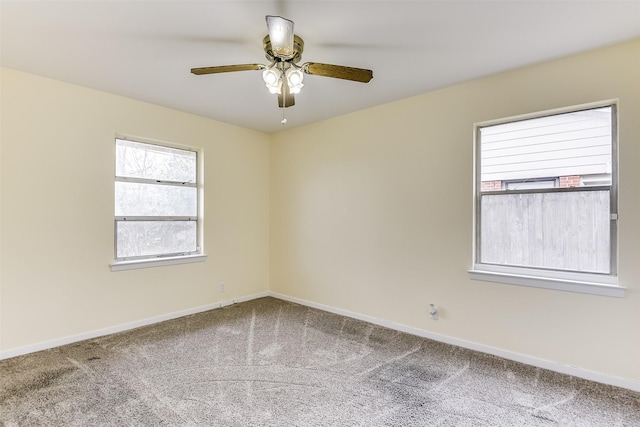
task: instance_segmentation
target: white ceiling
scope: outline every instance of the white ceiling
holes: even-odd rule
[[[151,0],[55,1],[3,1],[1,5],[1,66],[8,67],[157,104],[265,132],[281,130],[282,110],[263,84],[260,72],[253,71],[197,76],[188,71],[193,67],[266,62],[261,42],[266,33],[265,14],[281,15],[295,21],[295,32],[305,40],[302,62],[312,61],[373,69],[374,79],[367,84],[316,76],[306,76],[302,93],[296,96],[296,105],[285,110],[289,128],[419,94],[478,77],[640,37],[640,0],[624,1],[541,0],[355,1],[286,0],[274,1],[159,1]]]

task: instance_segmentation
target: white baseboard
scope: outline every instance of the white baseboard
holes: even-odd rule
[[[271,296],[276,298],[359,320],[402,332],[472,350],[497,356],[506,359],[549,370],[605,384],[640,392],[640,382],[635,381],[600,373],[581,368],[534,357],[498,348],[435,333],[390,321],[337,308],[274,292],[267,292]]]
[[[268,296],[356,319],[410,334],[485,353],[537,367],[597,382],[640,392],[640,382],[612,376],[580,368],[505,350],[440,334],[435,333],[371,316],[361,314],[270,291],[259,293],[237,298],[225,300],[215,303],[144,319],[119,325],[12,349],[0,351],[0,360],[10,358],[53,348],[68,344],[107,335],[207,311]]]
[[[264,292],[233,299],[224,300],[220,302],[209,304],[202,306],[148,318],[111,327],[96,330],[56,339],[38,343],[31,345],[0,351],[0,360],[6,359],[53,348],[72,343],[103,336],[157,323],[228,306],[233,304],[247,301],[263,297],[269,296],[269,292]]]

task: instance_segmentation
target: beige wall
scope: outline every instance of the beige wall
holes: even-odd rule
[[[269,139],[267,135],[132,100],[3,68],[1,76],[2,99],[1,160],[1,278],[0,350],[9,350],[203,306],[220,301],[267,291],[268,287],[268,267]],[[205,262],[167,267],[111,272],[108,265],[113,261],[113,219],[115,134],[141,137],[202,148],[205,161],[204,189],[205,193]],[[226,283],[226,293],[220,293],[218,283]]]
[[[283,131],[273,135],[271,150],[271,289],[275,292],[512,352],[640,382],[640,166],[640,40],[624,44],[496,75],[315,124]],[[619,97],[620,188],[619,193],[619,283],[629,288],[626,297],[620,299],[469,280],[467,270],[471,267],[472,217],[473,123]],[[428,317],[428,303],[435,303],[442,310],[439,322]]]

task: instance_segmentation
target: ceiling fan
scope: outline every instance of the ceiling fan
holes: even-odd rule
[[[258,64],[245,64],[192,68],[191,73],[198,75],[254,70],[262,70],[264,83],[271,93],[278,95],[278,107],[285,108],[295,105],[294,95],[300,92],[303,85],[304,74],[323,76],[367,83],[373,78],[372,70],[323,63],[309,62],[299,65],[304,47],[303,39],[293,33],[294,22],[279,16],[267,15],[266,20],[268,33],[263,40],[263,46],[266,58],[270,61],[270,65]]]

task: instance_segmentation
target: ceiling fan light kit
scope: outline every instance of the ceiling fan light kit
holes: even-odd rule
[[[308,62],[301,66],[297,65],[301,58],[304,47],[304,41],[293,32],[294,22],[278,16],[267,15],[266,20],[269,35],[264,36],[263,45],[266,57],[271,65],[257,64],[246,64],[192,68],[191,73],[198,75],[240,71],[262,70],[263,80],[270,93],[278,95],[278,106],[283,109],[295,105],[294,94],[299,94],[303,86],[304,74],[336,78],[365,83],[369,82],[373,77],[372,70],[336,65]]]

